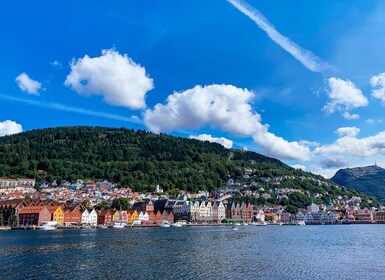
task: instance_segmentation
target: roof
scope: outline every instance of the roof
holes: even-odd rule
[[[0,207],[2,206],[15,208],[15,207],[24,202],[24,199],[12,199],[14,200],[10,200],[0,201]]]
[[[52,213],[56,211],[59,207],[62,208],[58,205],[54,205],[56,206],[47,206],[48,210]]]
[[[45,209],[47,209],[47,207],[45,206],[28,206],[24,208],[19,211],[19,214],[28,214],[39,213]]]

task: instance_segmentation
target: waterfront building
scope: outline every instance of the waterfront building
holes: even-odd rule
[[[222,201],[214,201],[212,205],[212,219],[213,223],[221,223],[225,218],[226,220],[226,209]]]
[[[82,220],[81,221],[82,216],[82,214],[81,212],[76,205],[70,205],[69,207],[68,205],[64,211],[64,224],[81,224]]]
[[[88,209],[84,209],[81,216],[81,223],[84,224],[89,224],[89,215],[90,213]]]
[[[369,221],[373,220],[373,215],[371,211],[367,208],[363,208],[365,209],[361,209],[354,213],[354,215],[357,221],[358,220],[365,221]]]
[[[113,223],[113,213],[110,209],[106,209],[97,211],[94,209],[89,212],[88,224],[93,225],[91,224],[110,225]],[[94,215],[90,216],[92,215],[90,214],[94,212],[96,215],[96,223],[95,220]]]
[[[173,205],[172,210],[172,211],[176,220],[189,220],[190,216],[190,205],[188,201],[177,200]]]
[[[280,213],[279,217],[279,221],[282,223],[290,223],[291,221],[291,214],[289,212],[285,211],[284,211]]]
[[[59,225],[63,225],[64,223],[64,212],[61,206],[57,205],[53,205],[55,206],[47,206],[47,207],[51,214],[51,221],[57,222]]]
[[[373,219],[377,221],[384,222],[385,222],[385,212],[381,211],[380,211],[373,213]]]
[[[313,213],[310,212],[306,213],[306,215],[304,215],[304,219],[303,219],[306,224],[312,224],[314,223],[314,219],[312,214]],[[298,222],[298,219],[297,220]]]
[[[190,210],[190,219],[188,219],[192,222],[198,222],[199,218],[200,218],[199,209],[200,204],[199,201],[191,201],[189,202]]]
[[[20,225],[36,225],[38,226],[44,223],[51,221],[51,213],[47,207],[45,206],[27,206],[20,210],[18,214],[19,214],[19,221]]]
[[[137,210],[129,210],[127,213],[127,217],[128,223],[132,223],[138,220],[138,218],[139,214]]]
[[[305,217],[304,212],[303,214],[300,210],[295,216],[295,220],[298,221],[305,221]]]
[[[155,224],[160,224],[162,221],[162,215],[160,211],[156,211],[155,214]]]

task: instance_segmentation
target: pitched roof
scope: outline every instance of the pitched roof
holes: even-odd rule
[[[19,214],[26,214],[39,213],[48,207],[44,206],[28,206],[24,208],[19,211]]]

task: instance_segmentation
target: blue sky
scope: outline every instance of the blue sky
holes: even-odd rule
[[[385,134],[383,113],[385,101],[385,3],[373,0],[361,1],[304,0],[294,1],[219,0],[153,1],[44,1],[15,1],[0,4],[0,128],[0,136],[38,128],[74,125],[88,125],[145,129],[175,135],[219,142],[228,147],[243,148],[278,158],[288,164],[330,177],[340,168],[377,164],[385,166]]]

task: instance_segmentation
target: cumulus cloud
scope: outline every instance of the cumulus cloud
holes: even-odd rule
[[[39,90],[42,89],[42,84],[39,82],[30,78],[25,72],[24,72],[17,76],[15,80],[21,90],[28,93],[29,94],[39,96]]]
[[[123,55],[113,49],[103,50],[101,56],[92,58],[87,55],[77,60],[74,59],[71,64],[71,71],[67,77],[64,84],[72,89],[81,95],[98,95],[103,96],[105,102],[111,105],[126,107],[132,109],[142,109],[146,107],[145,100],[146,94],[149,90],[154,89],[153,80],[147,76],[145,68],[137,64],[125,54]]]
[[[176,92],[168,96],[165,105],[161,104],[157,104],[153,110],[147,109],[144,114],[144,120],[146,125],[154,132],[168,132],[177,129],[197,129],[209,125],[240,136],[247,136],[252,134],[261,128],[260,119],[260,115],[252,111],[252,107],[248,102],[254,97],[254,93],[245,89],[241,89],[231,85],[211,85],[203,87],[198,85],[191,89],[181,92]]]
[[[336,133],[341,137],[346,136],[350,137],[354,137],[357,136],[360,131],[360,129],[356,127],[342,127],[338,129],[337,129]]]
[[[262,153],[274,157],[281,159],[292,160],[301,160],[301,161],[310,159],[311,155],[310,146],[309,142],[295,141],[290,142],[284,139],[269,132],[264,128],[253,135],[254,142],[258,144],[262,149]]]
[[[368,105],[368,100],[363,94],[361,90],[354,85],[351,81],[339,79],[340,78],[331,77],[328,81],[330,90],[328,91],[328,95],[331,101],[326,105],[322,108],[328,113],[333,113],[336,111],[347,111],[356,108],[360,107],[364,107]]]
[[[223,145],[224,147],[229,149],[233,147],[233,141],[223,137],[217,138],[218,137],[214,137],[208,134],[203,134],[196,136],[192,135],[188,137],[191,139],[195,139],[203,141],[208,141],[212,143],[217,143]]]
[[[372,89],[372,96],[380,100],[383,106],[384,104],[385,106],[385,73],[381,73],[377,75],[372,77],[370,81],[371,82],[371,86],[375,89]]]
[[[19,124],[13,121],[9,120],[4,120],[6,121],[0,122],[0,137],[2,136],[14,134],[22,132],[22,126]]]
[[[145,111],[144,116],[145,125],[151,130],[155,132],[169,132],[178,129],[197,129],[207,126],[240,136],[251,136],[267,155],[275,156],[281,159],[296,159],[301,160],[308,159],[310,155],[309,143],[301,142],[289,142],[282,138],[276,136],[268,131],[268,126],[261,123],[261,119],[259,114],[253,111],[250,102],[254,96],[254,93],[246,89],[241,89],[231,85],[211,85],[207,86],[197,86],[182,92],[176,92],[167,97],[166,104],[157,104],[153,110],[149,109]]]
[[[262,29],[269,37],[273,41],[279,46],[291,55],[301,63],[309,70],[315,72],[321,72],[328,67],[322,60],[317,57],[311,52],[299,46],[294,42],[277,31],[275,27],[256,9],[244,1],[240,0],[228,0],[232,5],[256,23],[260,29]]]
[[[335,157],[340,156],[349,157],[349,156],[361,158],[369,157],[377,155],[385,155],[385,131],[380,132],[375,135],[361,138],[357,138],[358,130],[354,128],[347,129],[340,131],[340,137],[333,143],[329,145],[318,147],[313,151],[316,156],[333,156]]]
[[[352,120],[359,119],[360,117],[360,115],[358,114],[352,114],[346,111],[342,113],[342,115],[344,119],[348,120]]]

